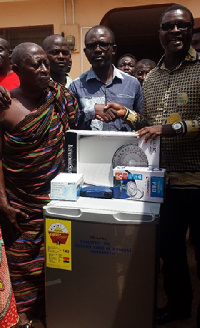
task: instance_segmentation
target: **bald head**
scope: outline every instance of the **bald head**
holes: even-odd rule
[[[13,64],[18,66],[22,66],[27,58],[29,58],[34,54],[38,52],[43,53],[46,55],[43,49],[38,44],[29,42],[25,42],[16,46],[13,51],[12,56],[12,60]]]
[[[15,47],[12,54],[13,68],[14,72],[19,76],[20,82],[20,87],[24,92],[28,93],[35,92],[39,92],[39,96],[49,85],[50,74],[49,61],[45,52],[40,46],[34,43],[26,42],[27,43],[22,43]]]
[[[52,44],[61,44],[61,43],[66,45],[67,49],[68,47],[68,45],[66,39],[62,36],[58,34],[52,34],[54,35],[47,36],[44,40],[42,46],[42,47],[47,54],[51,48]]]

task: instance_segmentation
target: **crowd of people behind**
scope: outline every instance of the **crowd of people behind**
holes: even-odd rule
[[[181,5],[173,5],[164,11],[160,19],[159,39],[165,53],[157,64],[147,57],[137,61],[134,55],[127,53],[119,58],[116,67],[112,64],[117,48],[113,32],[106,26],[98,25],[89,29],[85,36],[85,46],[84,51],[91,68],[72,81],[70,74],[72,63],[71,53],[65,38],[57,34],[49,36],[43,41],[42,47],[34,43],[27,42],[17,45],[11,53],[8,41],[0,38],[0,85],[6,88],[0,88],[0,259],[0,328],[13,327],[30,328],[34,326],[32,319],[37,317],[45,324],[44,257],[43,206],[49,202],[50,180],[64,170],[64,142],[66,130],[70,128],[106,131],[129,131],[136,130],[139,138],[144,137],[144,142],[161,136],[161,161],[160,166],[166,169],[166,192],[160,215],[160,236],[159,255],[162,260],[162,270],[164,278],[164,286],[168,301],[165,307],[156,310],[156,324],[161,325],[167,322],[190,317],[193,297],[186,252],[186,232],[190,228],[196,258],[198,276],[200,280],[200,221],[198,217],[198,202],[200,198],[200,149],[199,145],[200,123],[200,29],[194,29],[194,19],[189,9]],[[197,310],[197,327],[200,328],[200,304]]]

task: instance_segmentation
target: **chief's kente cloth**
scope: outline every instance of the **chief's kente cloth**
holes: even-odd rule
[[[7,254],[13,288],[17,304],[18,311],[24,312],[32,306],[36,299],[44,296],[44,251],[43,228],[43,218],[42,207],[49,202],[50,182],[58,173],[63,171],[64,167],[64,145],[65,131],[76,123],[78,106],[76,100],[64,87],[51,81],[48,91],[45,103],[40,107],[34,110],[29,114],[11,131],[4,134],[3,147],[3,167],[5,178],[5,182],[8,198],[12,206],[28,214],[28,219],[19,220],[19,224],[23,232],[11,245],[7,250]]]

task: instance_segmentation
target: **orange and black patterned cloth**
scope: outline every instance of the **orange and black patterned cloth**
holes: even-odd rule
[[[11,205],[17,209],[19,209],[28,215],[28,219],[19,221],[19,225],[24,232],[14,240],[10,242],[9,248],[7,248],[7,255],[11,279],[17,305],[18,312],[25,312],[31,309],[36,299],[44,297],[44,249],[43,226],[43,217],[42,208],[49,202],[50,182],[56,175],[64,170],[64,151],[65,131],[76,123],[78,107],[77,103],[73,96],[62,86],[51,81],[50,83],[45,102],[42,106],[32,111],[11,131],[4,133],[3,140],[3,170],[5,178],[5,183],[7,195]]]
[[[200,187],[200,60],[198,54],[191,48],[184,60],[174,70],[170,71],[165,67],[165,57],[164,55],[158,64],[147,76],[143,84],[143,116],[147,121],[149,125],[166,124],[171,124],[175,122],[182,122],[184,129],[184,134],[176,136],[172,138],[162,137],[161,142],[161,158],[160,167],[167,169],[167,177],[170,181],[171,185],[182,187]]]

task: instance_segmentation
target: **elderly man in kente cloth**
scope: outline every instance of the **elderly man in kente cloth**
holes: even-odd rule
[[[18,326],[26,328],[31,327],[31,321],[40,309],[44,310],[44,249],[42,208],[49,200],[50,180],[64,170],[64,145],[65,131],[76,124],[78,106],[72,95],[62,86],[54,82],[50,82],[50,71],[48,58],[41,47],[33,43],[22,43],[15,48],[12,55],[13,69],[20,79],[20,86],[11,91],[11,105],[6,109],[0,111],[0,216],[3,231],[5,225],[9,225],[10,236],[7,248],[7,255],[10,272],[11,280],[16,300],[19,317],[19,322]]]

